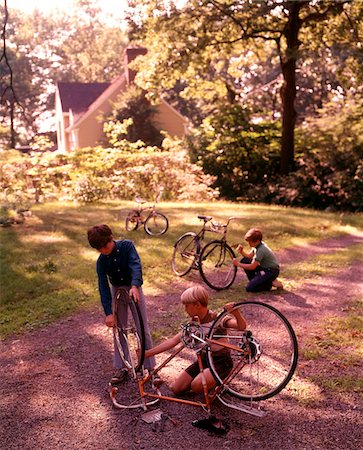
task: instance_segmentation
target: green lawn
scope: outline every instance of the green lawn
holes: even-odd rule
[[[78,206],[73,204],[55,203],[33,206],[33,214],[24,225],[0,229],[1,246],[0,265],[1,302],[0,309],[0,338],[42,326],[79,309],[90,307],[99,302],[96,280],[95,267],[97,252],[89,247],[85,233],[89,226],[100,223],[108,223],[113,230],[116,238],[125,237],[134,241],[142,259],[146,292],[164,292],[176,278],[170,267],[173,245],[177,238],[186,231],[197,231],[202,223],[196,218],[198,214],[212,215],[216,221],[224,222],[230,215],[237,219],[231,223],[228,241],[233,244],[241,240],[246,230],[252,226],[263,228],[266,242],[276,250],[350,232],[362,227],[362,214],[338,214],[302,209],[223,202],[201,203],[181,203],[163,202],[158,208],[169,217],[170,227],[166,235],[159,237],[148,236],[142,229],[129,233],[125,232],[124,219],[133,202],[112,202],[91,206]],[[289,269],[289,278],[294,278],[294,267]],[[222,297],[228,300],[229,292],[224,291]]]

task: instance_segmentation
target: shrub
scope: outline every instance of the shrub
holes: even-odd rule
[[[88,204],[103,199],[131,199],[136,193],[151,200],[160,186],[164,186],[164,197],[172,199],[209,200],[218,197],[218,191],[210,188],[215,178],[204,174],[200,167],[191,163],[180,142],[166,137],[163,149],[144,146],[141,142],[131,143],[125,140],[121,141],[118,148],[104,148],[100,147],[80,149],[63,154],[56,152],[46,152],[23,155],[17,153],[9,154],[9,160],[4,156],[0,166],[0,187],[7,196],[21,194],[24,198],[33,202],[44,201],[50,199],[73,200]]]
[[[352,98],[329,103],[320,112],[319,117],[309,120],[298,130],[297,137],[298,156],[297,161],[297,170],[288,176],[283,178],[275,185],[269,185],[270,191],[269,201],[287,205],[307,206],[320,209],[326,209],[354,211],[363,211],[363,101]]]
[[[189,141],[189,148],[192,162],[197,162],[203,167],[204,171],[216,177],[214,186],[219,188],[222,196],[231,199],[258,200],[262,193],[256,194],[256,186],[266,186],[266,182],[275,177],[279,169],[279,137],[280,133],[275,123],[260,122],[256,123],[251,119],[249,112],[239,105],[230,105],[217,113],[205,119],[199,129],[194,132]]]

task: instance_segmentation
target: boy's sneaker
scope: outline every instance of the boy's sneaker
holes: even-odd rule
[[[123,369],[117,369],[115,373],[111,379],[111,384],[113,385],[122,383],[126,379],[128,375],[128,370],[125,368],[121,368]]]
[[[155,388],[159,388],[164,382],[164,380],[162,380],[158,374],[152,376],[152,383]]]
[[[284,288],[283,287],[283,286],[282,282],[277,279],[276,279],[272,281],[272,285],[277,288],[280,289]]]

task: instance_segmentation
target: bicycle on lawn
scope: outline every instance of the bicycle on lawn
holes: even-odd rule
[[[145,344],[142,319],[136,303],[129,301],[131,321],[127,325],[115,327],[115,337],[118,342],[117,348],[129,372],[128,378],[118,386],[109,385],[109,394],[115,408],[123,409],[140,408],[146,411],[148,407],[161,400],[170,401],[193,406],[202,407],[210,416],[213,402],[217,399],[224,405],[233,409],[261,417],[267,413],[261,409],[259,402],[275,396],[285,388],[291,379],[297,366],[298,354],[298,345],[295,333],[290,323],[280,311],[270,305],[257,301],[248,301],[235,304],[231,312],[223,311],[217,316],[206,336],[198,322],[191,321],[182,326],[181,343],[176,349],[151,371],[145,371],[143,367]],[[184,350],[195,353],[199,362],[200,372],[204,378],[202,362],[202,352],[206,353],[208,366],[216,382],[215,387],[208,391],[204,382],[203,400],[188,400],[184,398],[172,397],[161,393],[159,387],[154,385],[153,378]],[[229,350],[233,361],[233,366],[229,374],[224,379],[217,373],[212,345]],[[227,334],[221,334],[221,326],[235,309],[246,319],[247,330],[227,329]]]
[[[229,217],[227,223],[223,224],[211,221],[213,217],[198,215],[198,219],[203,220],[203,225],[198,233],[192,232],[187,232],[178,239],[174,245],[174,249],[172,257],[172,269],[175,274],[179,276],[183,276],[189,273],[193,269],[199,270],[201,276],[205,283],[211,288],[215,290],[220,290],[228,288],[233,284],[237,273],[237,268],[233,264],[233,260],[236,256],[233,250],[227,243],[226,239],[228,226],[233,217]],[[206,232],[221,234],[221,238],[213,240],[203,247],[202,244]]]
[[[159,236],[165,234],[169,226],[168,218],[163,214],[156,210],[156,205],[160,200],[163,191],[161,189],[152,205],[147,205],[147,200],[137,196],[135,198],[135,202],[139,205],[131,211],[128,214],[125,221],[125,226],[127,231],[135,231],[139,226],[143,225],[146,233],[152,236]]]

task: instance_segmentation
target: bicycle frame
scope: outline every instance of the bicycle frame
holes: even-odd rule
[[[206,216],[198,216],[199,219],[204,221],[202,228],[196,234],[195,239],[198,244],[198,256],[202,250],[201,242],[204,241],[205,233],[208,232],[222,234],[221,241],[226,242],[227,229],[230,221],[234,219],[234,217],[231,217],[228,219],[226,224],[221,224],[212,222],[212,217]],[[206,225],[210,222],[209,229]],[[198,268],[197,266],[192,268]]]
[[[133,211],[137,217],[137,218],[139,225],[142,224],[144,224],[149,217],[155,210],[155,205],[151,206],[147,206],[143,207],[140,205],[138,208],[133,210]]]
[[[198,216],[199,219],[204,220],[204,223],[201,230],[196,234],[196,237],[199,241],[200,242],[204,240],[204,237],[206,232],[210,232],[215,233],[223,235],[220,239],[220,240],[225,242],[226,241],[227,229],[230,222],[230,221],[234,219],[234,217],[230,217],[225,224],[221,224],[214,222],[212,222],[212,217],[200,216]],[[209,223],[210,221],[210,225],[208,229],[207,224],[208,223]]]
[[[228,382],[232,380],[241,367],[245,363],[242,359],[238,366],[234,368],[222,383],[209,390],[208,389],[202,361],[201,352],[203,349],[214,344],[226,348],[240,352],[242,357],[248,358],[249,354],[247,351],[233,345],[217,340],[206,338],[202,338],[192,333],[190,336],[201,343],[201,346],[196,352],[200,373],[202,377],[203,393],[204,400],[203,402],[162,395],[160,391],[150,392],[146,391],[145,386],[148,381],[152,380],[152,377],[162,369],[184,349],[189,347],[183,343],[176,348],[171,355],[164,360],[149,373],[139,376],[138,381],[138,387],[141,399],[141,403],[140,407],[146,410],[146,398],[169,401],[192,406],[200,407],[210,415],[212,405],[217,397],[225,406],[233,409],[259,417],[262,417],[267,413],[258,407],[254,407],[252,403],[238,406],[228,402],[220,396],[223,393]],[[117,388],[110,388],[110,396],[114,406],[117,408],[125,408],[116,401]]]

